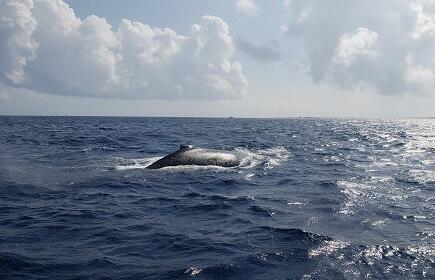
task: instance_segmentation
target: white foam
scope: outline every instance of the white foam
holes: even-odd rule
[[[187,271],[183,272],[186,274],[190,274],[190,276],[194,276],[202,272],[203,269],[194,267],[191,267],[185,270]]]
[[[275,167],[280,165],[290,157],[289,151],[283,147],[273,147],[275,148],[260,149],[256,150],[252,150],[245,148],[238,148],[234,150],[243,157],[240,166],[241,168],[250,169],[255,167],[259,165],[263,165],[265,169],[271,169]]]
[[[300,206],[304,205],[304,203],[297,201],[287,201],[287,205],[292,206]]]
[[[234,168],[235,167],[224,167],[212,165],[203,166],[197,165],[179,165],[177,166],[169,166],[161,168],[158,170],[165,171],[173,172],[188,171],[197,171],[204,170],[223,171],[230,170]]]
[[[378,220],[371,223],[372,226],[380,228],[384,227],[389,221],[388,219],[380,219],[382,220]]]
[[[323,255],[330,255],[336,252],[341,249],[343,249],[348,246],[349,246],[349,242],[331,240],[330,241],[326,241],[319,247],[310,251],[309,254],[310,257],[315,257]]]
[[[146,168],[154,162],[162,158],[160,157],[150,157],[152,158],[132,159],[128,159],[118,158],[118,162],[119,161],[115,167],[115,170],[123,171],[126,170],[140,169],[144,169]]]

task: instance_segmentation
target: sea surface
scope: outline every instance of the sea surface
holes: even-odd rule
[[[5,117],[0,117],[0,279],[431,279],[435,279],[435,119],[412,119],[390,120],[296,118],[289,119],[133,118],[105,117]],[[180,144],[190,144],[198,147],[222,149],[243,154],[242,165],[232,168],[187,166],[148,170],[147,166],[163,156],[178,149]]]

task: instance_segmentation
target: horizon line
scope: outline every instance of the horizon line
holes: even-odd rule
[[[435,116],[415,116],[393,117],[382,117],[346,116],[282,116],[268,117],[238,116],[157,116],[135,115],[71,115],[67,114],[61,115],[42,115],[20,114],[0,114],[0,117],[74,117],[95,117],[103,117],[134,118],[192,118],[215,119],[305,119],[303,118],[312,119],[435,119]]]

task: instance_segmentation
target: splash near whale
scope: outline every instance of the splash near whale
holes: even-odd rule
[[[237,154],[227,151],[200,148],[196,148],[190,145],[181,145],[179,150],[164,157],[158,160],[147,167],[149,169],[159,169],[164,167],[175,166],[188,165],[209,166],[232,167],[239,166],[241,162],[240,158]]]

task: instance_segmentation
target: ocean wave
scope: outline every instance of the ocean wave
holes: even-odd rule
[[[422,246],[407,248],[402,248],[389,245],[360,245],[349,242],[334,240],[326,240],[321,243],[319,247],[311,249],[309,253],[310,258],[322,260],[329,259],[335,259],[334,267],[343,273],[344,278],[370,278],[374,277],[373,272],[378,271],[383,277],[416,278],[423,278],[427,277],[435,265],[433,252],[433,248],[431,249],[427,246]],[[317,275],[320,271],[316,269],[305,277],[310,280],[312,276]]]
[[[83,279],[90,278],[133,279],[328,279],[431,279],[435,277],[434,184],[434,121],[406,120],[257,119],[66,118],[0,117],[0,224],[1,230],[0,279]],[[237,153],[243,160],[240,166],[229,168],[209,166],[182,166],[151,170],[145,169],[177,143],[191,143],[199,147],[214,147]]]

